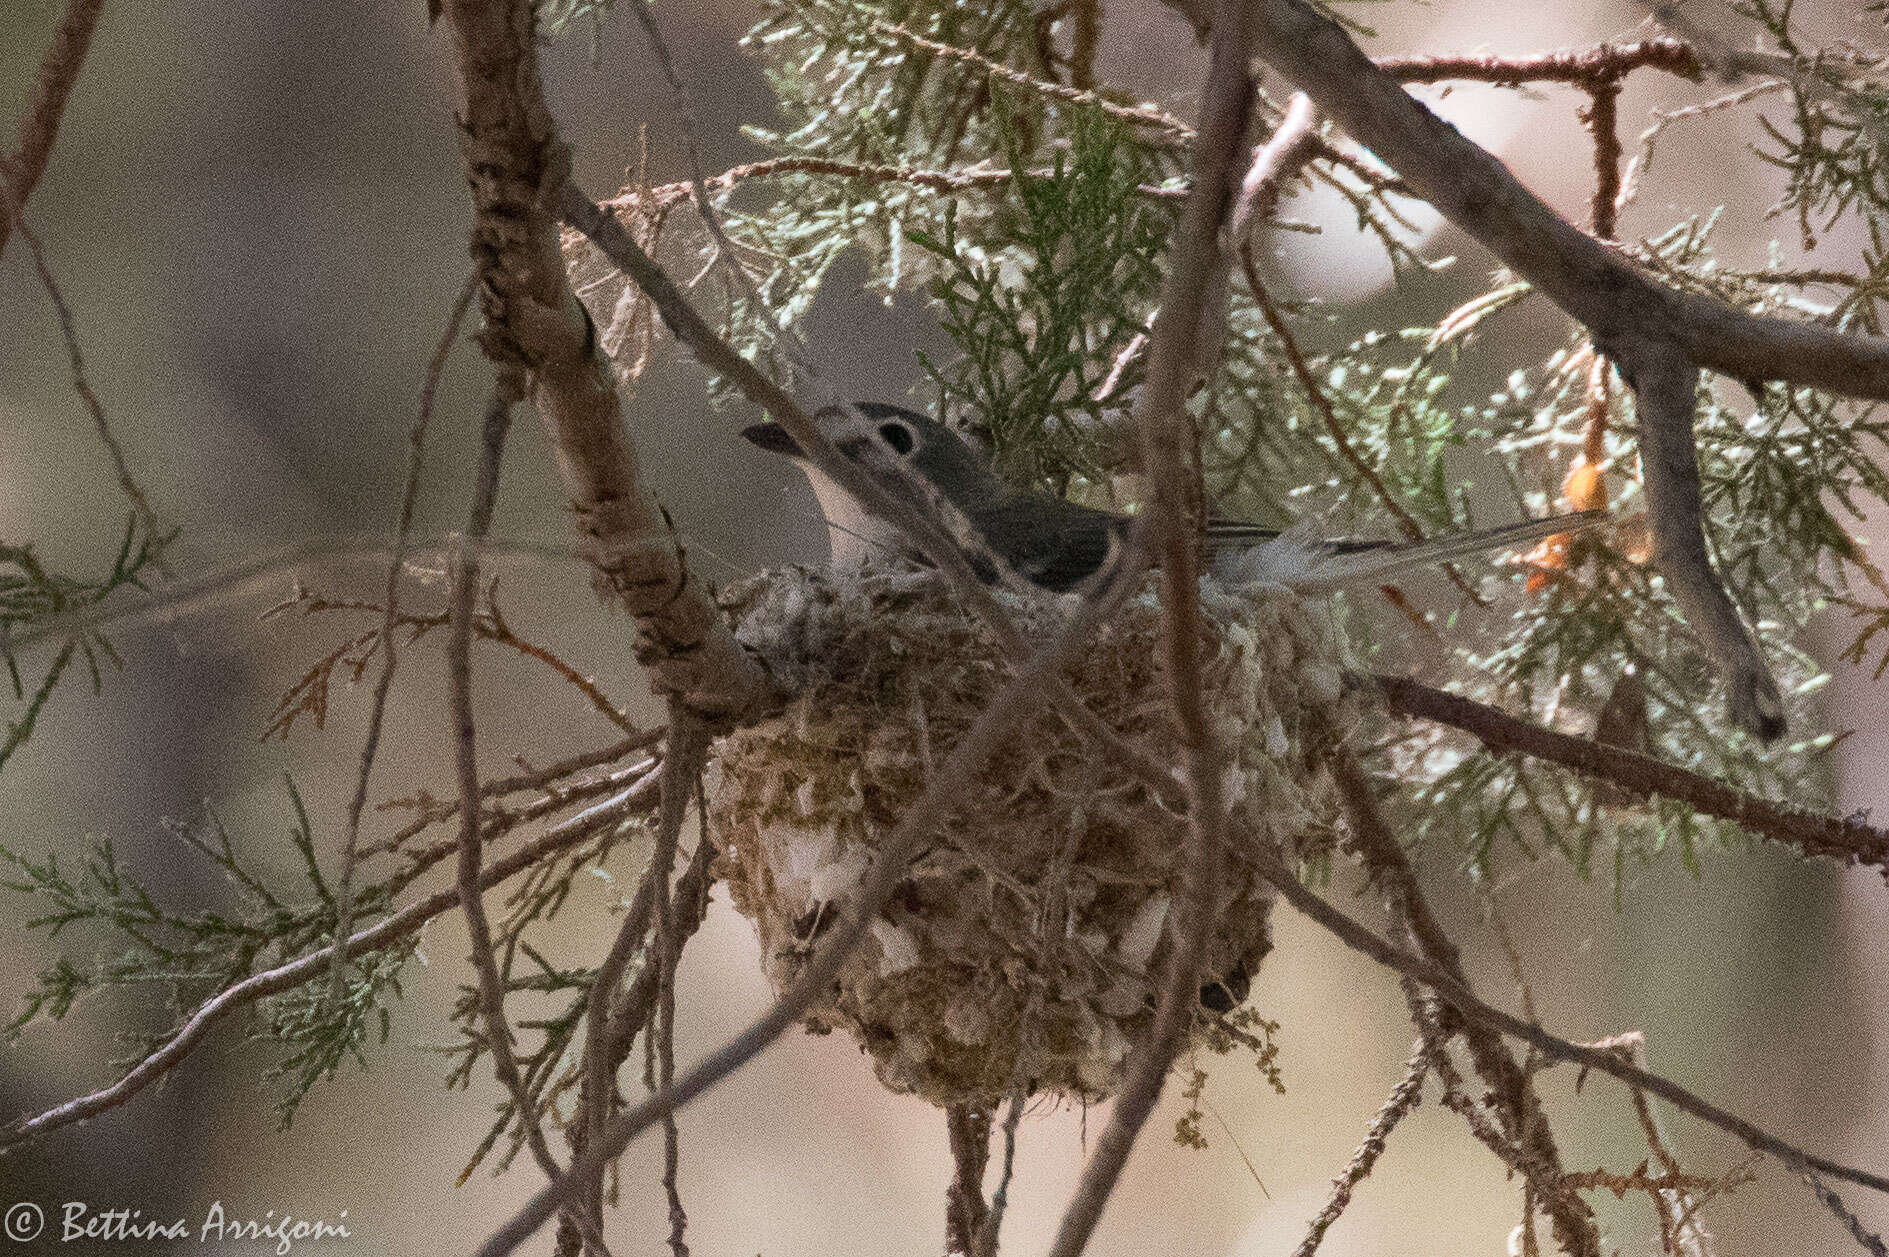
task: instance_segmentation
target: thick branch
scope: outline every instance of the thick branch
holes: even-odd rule
[[[1451,726],[1477,736],[1493,753],[1518,752],[1578,771],[1644,800],[1662,796],[1683,802],[1699,812],[1735,822],[1757,836],[1792,845],[1807,854],[1878,867],[1889,867],[1889,832],[1853,818],[1836,818],[1775,803],[1636,751],[1546,729],[1493,707],[1401,677],[1377,676],[1370,679],[1394,712]]]
[[[0,163],[0,178],[10,185],[15,214],[24,208],[46,167],[69,94],[82,68],[104,0],[71,0],[43,60],[20,125],[16,147],[11,157]],[[14,214],[0,214],[0,253],[4,253],[13,225]]]
[[[1782,380],[1870,399],[1889,399],[1889,339],[1844,335],[1816,325],[1748,314],[1714,298],[1671,291],[1561,217],[1519,182],[1502,163],[1407,94],[1394,77],[1363,54],[1342,29],[1301,0],[1256,0],[1262,17],[1253,49],[1317,102],[1323,111],[1401,175],[1425,199],[1593,332],[1609,350],[1620,340],[1674,341],[1700,366],[1743,380]]]
[[[1648,452],[1649,517],[1659,557],[1686,614],[1731,681],[1731,713],[1743,727],[1768,741],[1785,727],[1776,686],[1705,556],[1698,512],[1687,508],[1698,490],[1691,421],[1696,400],[1688,388],[1698,368],[1711,368],[1748,383],[1776,379],[1866,398],[1889,399],[1889,339],[1845,335],[1814,325],[1749,314],[1717,299],[1668,289],[1557,214],[1519,182],[1501,162],[1433,114],[1359,50],[1343,30],[1303,0],[1256,0],[1260,12],[1253,48],[1359,140],[1400,173],[1415,191],[1590,330],[1598,347],[1643,394],[1640,415],[1643,448]]]
[[[960,1103],[949,1106],[946,1111],[947,1136],[954,1166],[954,1175],[946,1194],[946,1253],[969,1256],[977,1252],[977,1241],[989,1224],[991,1210],[982,1186],[989,1158],[992,1118],[991,1109],[972,1103]]]
[[[642,487],[636,454],[623,425],[612,374],[582,306],[568,285],[559,250],[554,202],[564,187],[568,156],[557,142],[537,66],[531,5],[513,0],[450,0],[445,9],[455,34],[462,99],[462,145],[476,212],[472,249],[481,274],[482,344],[493,361],[528,366],[540,417],[552,440],[597,587],[638,620],[638,659],[651,669],[657,692],[673,695],[711,724],[764,703],[771,693],[759,668],[741,650],[704,589],[692,579],[667,515]]]
[[[1697,404],[1699,370],[1674,346],[1658,339],[1638,338],[1613,345],[1609,356],[1637,395],[1637,419],[1644,490],[1651,530],[1654,562],[1692,629],[1727,674],[1730,713],[1735,723],[1769,741],[1784,732],[1786,721],[1782,697],[1753,637],[1741,620],[1710,559],[1702,526],[1703,499],[1692,423]]]

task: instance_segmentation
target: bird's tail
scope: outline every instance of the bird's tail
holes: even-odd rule
[[[1231,560],[1223,574],[1238,582],[1261,582],[1283,585],[1305,595],[1322,595],[1349,586],[1378,583],[1397,572],[1497,550],[1518,547],[1560,534],[1576,534],[1597,526],[1609,516],[1604,510],[1574,512],[1411,543],[1386,543],[1365,548],[1335,546],[1295,527],[1271,541]]]

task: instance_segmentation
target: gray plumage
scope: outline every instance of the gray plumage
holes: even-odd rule
[[[837,441],[840,451],[862,465],[863,442],[876,441],[934,489],[971,525],[985,549],[1021,580],[1055,592],[1068,592],[1103,571],[1120,548],[1129,524],[1128,517],[1011,486],[991,471],[985,459],[952,431],[927,416],[884,403],[858,403],[873,429]],[[1372,584],[1405,570],[1586,529],[1605,519],[1605,512],[1585,511],[1411,543],[1320,539],[1302,525],[1283,532],[1237,521],[1211,520],[1206,529],[1205,558],[1209,571],[1225,582],[1278,584],[1307,595],[1325,594],[1349,585]],[[770,422],[749,427],[742,434],[758,446],[793,458],[811,480],[832,533],[836,563],[858,562],[875,551],[906,553],[909,549],[896,529],[875,517],[806,458],[784,429]],[[892,495],[909,502],[913,493],[898,477],[875,477]],[[973,553],[972,562],[988,580],[997,578],[989,563]]]

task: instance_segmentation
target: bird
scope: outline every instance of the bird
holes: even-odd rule
[[[870,427],[842,434],[835,447],[896,498],[929,512],[904,478],[875,472],[864,454],[873,441],[937,494],[968,523],[985,553],[968,555],[975,573],[988,584],[1000,584],[1003,574],[992,561],[1026,584],[1057,594],[1073,592],[1107,571],[1122,548],[1132,517],[1007,484],[973,446],[936,419],[897,405],[865,401],[854,406]],[[1589,509],[1413,542],[1320,538],[1304,524],[1283,530],[1227,519],[1209,519],[1204,532],[1206,570],[1225,585],[1268,584],[1316,597],[1350,586],[1375,584],[1400,571],[1591,529],[1608,513]],[[745,427],[741,435],[759,448],[791,458],[808,478],[829,525],[836,567],[856,566],[872,556],[916,554],[897,526],[875,514],[815,464],[781,424],[766,422]]]

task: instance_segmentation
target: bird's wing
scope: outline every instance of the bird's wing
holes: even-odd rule
[[[1319,595],[1352,585],[1376,583],[1397,572],[1500,549],[1520,546],[1559,534],[1575,534],[1596,526],[1607,518],[1607,512],[1595,510],[1570,513],[1406,544],[1382,544],[1342,550],[1311,535],[1302,525],[1220,565],[1219,575],[1238,583],[1259,582],[1283,585],[1302,594]]]

